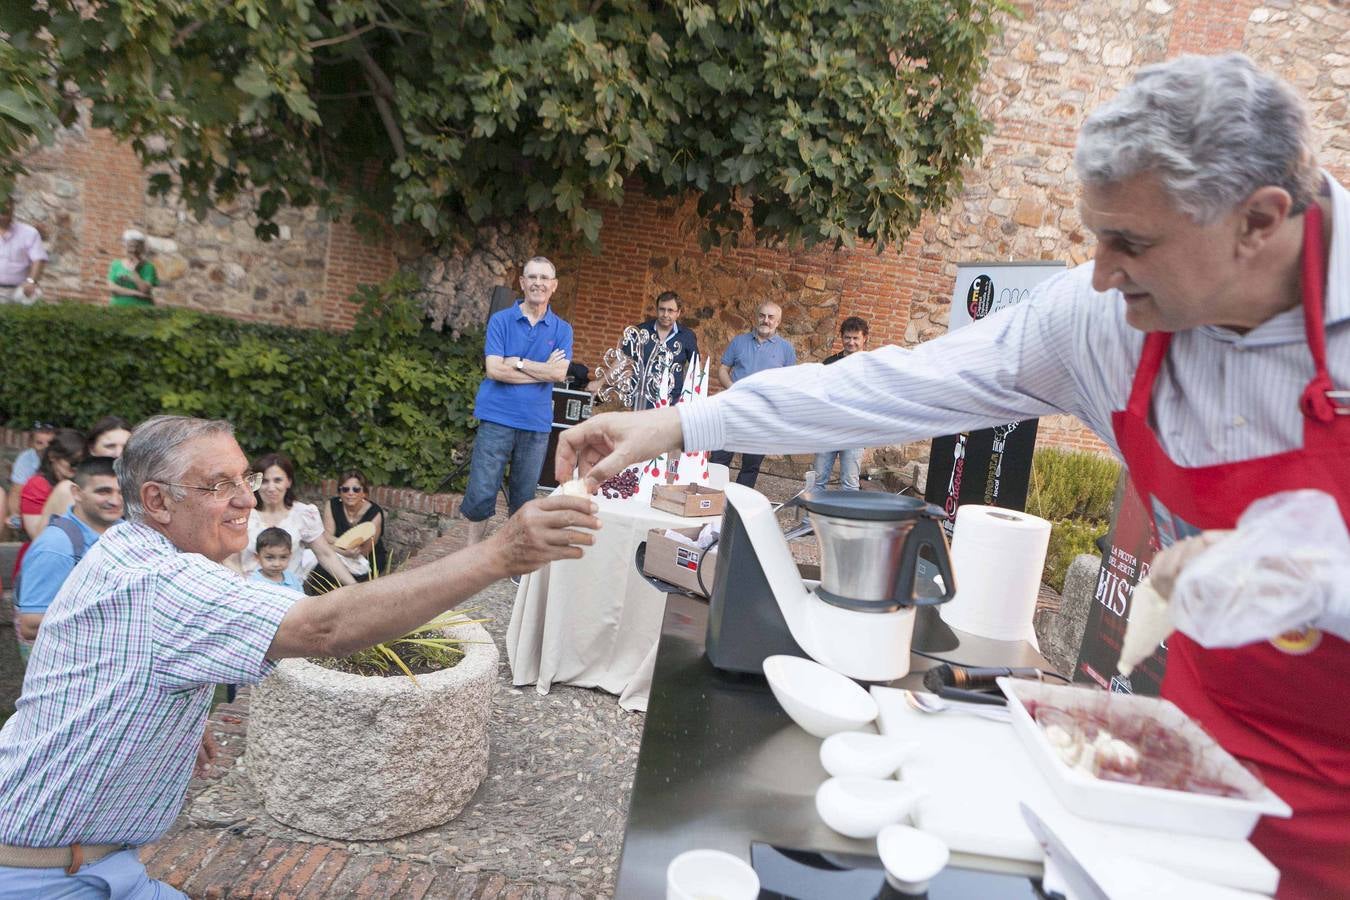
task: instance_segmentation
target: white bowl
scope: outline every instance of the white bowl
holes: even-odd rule
[[[667,900],[704,900],[709,897],[721,900],[756,900],[761,889],[758,875],[749,864],[732,854],[712,849],[696,849],[679,854],[667,867]]]
[[[821,744],[820,759],[823,767],[832,776],[853,776],[883,779],[893,776],[907,757],[918,748],[917,742],[901,740],[895,737],[864,732],[841,732],[826,738]]]
[[[888,882],[899,891],[906,894],[921,894],[925,892],[929,881],[947,865],[951,854],[948,846],[939,838],[906,825],[893,824],[882,828],[877,836],[878,854],[885,868]]]
[[[816,792],[815,803],[817,811],[824,823],[835,831],[849,837],[862,839],[875,837],[883,827],[900,822],[908,816],[923,795],[922,791],[911,785],[894,780],[853,777],[834,777],[825,781]]]
[[[796,723],[813,736],[824,738],[840,732],[858,730],[874,720],[878,714],[876,702],[868,692],[851,679],[810,660],[790,655],[775,655],[764,659],[763,669],[773,694],[783,708]]]

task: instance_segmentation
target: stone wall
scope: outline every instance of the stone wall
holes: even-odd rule
[[[355,309],[347,300],[358,284],[382,281],[396,269],[388,238],[358,234],[349,223],[332,223],[313,209],[286,209],[276,218],[282,233],[268,243],[254,237],[253,222],[240,204],[213,211],[201,222],[175,199],[146,196],[147,176],[129,147],[117,143],[108,132],[77,125],[63,132],[52,146],[41,148],[24,161],[30,173],[18,180],[17,215],[43,231],[51,258],[43,286],[48,298],[107,302],[107,267],[122,253],[121,233],[132,226],[144,231],[163,286],[157,293],[157,303],[229,315],[243,319],[312,327],[350,327]]]

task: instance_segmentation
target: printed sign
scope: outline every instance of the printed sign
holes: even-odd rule
[[[935,438],[931,445],[925,500],[943,508],[950,516],[943,524],[950,538],[958,506],[971,503],[1021,510],[1025,507],[1038,422],[1033,419],[972,432]],[[1064,269],[1063,262],[1028,263],[981,263],[959,264],[952,300],[949,329],[950,332],[1025,300],[1037,284]]]
[[[1126,473],[1121,474],[1115,498],[1110,546],[1103,558],[1093,604],[1090,609],[1073,681],[1091,683],[1117,692],[1159,695],[1166,662],[1165,643],[1133,670],[1129,678],[1119,675],[1117,669],[1134,586],[1147,574],[1157,548],[1152,535],[1149,513]]]

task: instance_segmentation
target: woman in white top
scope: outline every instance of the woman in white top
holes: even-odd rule
[[[267,527],[280,527],[292,536],[292,557],[287,569],[303,581],[318,562],[322,563],[325,569],[335,575],[341,584],[351,584],[356,581],[341,563],[334,548],[325,536],[322,518],[316,506],[296,500],[293,495],[294,469],[288,457],[280,453],[267,453],[253,461],[253,471],[263,473],[263,480],[257,492],[258,506],[250,512],[247,544],[241,555],[241,571],[249,577],[260,567],[255,548],[256,536]]]

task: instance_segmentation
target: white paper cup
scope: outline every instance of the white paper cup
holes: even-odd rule
[[[667,870],[667,900],[756,900],[761,886],[757,874],[749,864],[734,855],[718,850],[700,849],[685,852],[673,859]]]

